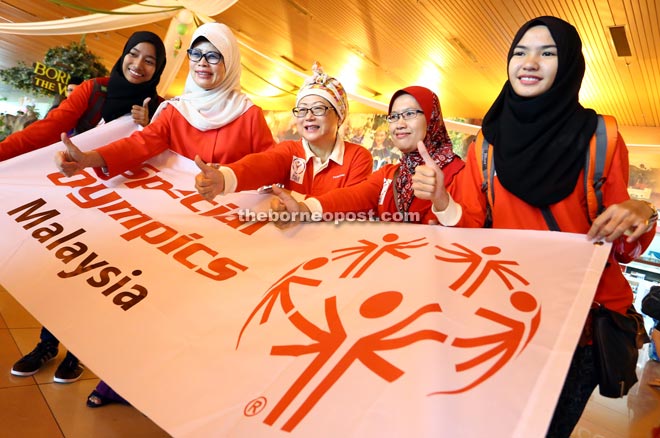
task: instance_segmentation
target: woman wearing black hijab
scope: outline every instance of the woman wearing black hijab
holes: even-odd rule
[[[484,118],[482,130],[484,137],[493,147],[495,174],[491,187],[494,201],[490,204],[493,228],[544,230],[551,229],[541,210],[549,211],[554,218],[560,231],[585,234],[589,240],[605,240],[614,244],[593,301],[624,315],[633,302],[633,293],[618,264],[627,263],[647,249],[655,233],[656,208],[648,202],[630,199],[627,190],[629,166],[627,148],[618,131],[608,176],[602,187],[604,210],[592,223],[588,214],[584,180],[584,169],[588,145],[596,130],[598,116],[593,110],[582,108],[578,96],[585,69],[580,37],[573,26],[558,18],[545,16],[536,18],[524,24],[515,36],[508,54],[508,79],[496,100]],[[450,197],[442,183],[442,174],[429,167],[418,169],[414,180],[415,196],[432,199],[442,225],[466,227],[480,227],[484,224],[488,208],[488,197],[482,190],[482,169],[473,143],[469,148],[466,167],[457,177]],[[569,437],[598,382],[590,337],[592,321],[588,318],[580,344],[575,351],[547,436],[552,438]]]
[[[0,145],[0,161],[52,144],[60,140],[61,133],[75,129],[75,133],[81,133],[102,123],[106,123],[124,115],[131,114],[135,122],[145,127],[162,99],[158,95],[156,89],[165,65],[165,49],[162,41],[156,34],[149,32],[136,32],[128,40],[109,77],[87,80],[75,88],[70,96],[48,114],[45,119],[35,122],[25,129],[9,136]],[[44,364],[57,356],[59,340],[43,326],[40,337],[40,341],[35,349],[16,362],[10,372],[17,376],[29,376],[37,373]],[[79,379],[83,371],[83,367],[72,353],[69,351],[55,372],[54,381],[58,383],[70,383]]]
[[[124,47],[122,55],[115,64],[111,72],[107,87],[107,96],[101,112],[104,121],[108,122],[128,113],[135,106],[142,106],[145,99],[150,98],[148,104],[148,115],[140,114],[147,117],[143,126],[147,125],[150,118],[155,112],[160,102],[156,89],[165,66],[166,62],[165,48],[160,38],[151,32],[141,31],[133,34],[128,40]],[[138,61],[142,45],[151,45],[155,51],[155,56],[151,57],[144,51],[145,57],[144,64],[141,68]]]
[[[49,112],[44,119],[33,123],[25,129],[9,136],[0,143],[0,161],[8,159],[59,142],[61,132],[80,133],[93,128],[102,122],[106,123],[126,114],[131,114],[136,123],[146,126],[161,100],[156,90],[166,63],[166,53],[162,39],[152,32],[141,31],[132,34],[112,69],[109,77],[86,80],[81,84],[56,108]]]

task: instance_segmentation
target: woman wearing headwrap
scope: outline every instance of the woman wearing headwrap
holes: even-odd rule
[[[403,153],[399,164],[386,165],[377,170],[365,181],[355,186],[339,189],[307,199],[299,203],[278,189],[273,189],[280,197],[281,203],[274,205],[274,209],[307,213],[311,219],[326,216],[322,213],[338,213],[342,212],[369,213],[376,215],[380,220],[401,222],[432,223],[437,222],[430,201],[415,196],[412,185],[412,178],[418,168],[424,161],[418,150],[419,145],[425,145],[432,159],[445,175],[445,180],[449,185],[464,166],[463,161],[452,152],[452,145],[443,121],[438,96],[428,89],[420,86],[412,86],[396,91],[390,100],[388,116],[389,128],[394,145]]]
[[[140,31],[132,34],[125,44],[123,51],[111,70],[110,77],[90,79],[77,86],[73,92],[55,108],[50,111],[44,119],[35,122],[25,129],[9,136],[0,143],[0,161],[8,159],[52,144],[59,141],[61,132],[81,133],[95,127],[100,123],[106,123],[124,115],[131,114],[136,123],[146,126],[162,100],[158,95],[156,90],[166,63],[166,52],[162,41],[154,32]]]
[[[618,264],[627,263],[647,249],[655,233],[656,208],[649,203],[630,199],[627,191],[628,175],[628,150],[617,131],[616,145],[608,176],[602,187],[604,211],[591,223],[586,207],[587,202],[584,184],[584,162],[589,142],[596,130],[597,116],[595,112],[580,105],[578,95],[585,69],[580,37],[573,26],[559,18],[543,16],[529,21],[516,34],[508,54],[508,80],[484,119],[482,130],[485,138],[493,147],[496,174],[493,181],[492,224],[493,228],[549,230],[541,209],[551,212],[561,232],[585,233],[589,240],[604,240],[615,243],[596,291],[594,301],[612,310],[625,314],[633,300],[633,293]],[[441,175],[437,179],[432,171],[415,183],[420,190],[424,190],[433,201],[442,224],[465,227],[481,227],[486,217],[487,199],[481,188],[483,177],[473,143],[468,150],[466,169],[450,189],[451,197],[443,187]],[[598,384],[590,339],[590,320],[588,318],[580,345],[576,349],[547,436],[552,438],[569,437],[578,421],[591,394]]]
[[[0,161],[47,146],[59,141],[61,132],[73,130],[77,134],[124,115],[131,114],[135,122],[143,126],[147,125],[150,115],[154,113],[160,99],[156,91],[157,86],[166,63],[165,50],[163,43],[157,35],[150,32],[136,32],[128,39],[121,55],[114,66],[109,77],[88,80],[77,86],[70,95],[56,108],[49,112],[45,119],[35,122],[25,129],[10,136],[0,143]],[[17,376],[29,376],[37,373],[43,364],[57,356],[59,343],[56,337],[44,327],[41,332],[40,341],[34,349],[14,364],[11,373]],[[58,383],[70,383],[79,379],[83,371],[83,367],[72,353],[69,351],[55,372],[54,381]]]
[[[202,172],[196,176],[196,189],[207,199],[211,200],[217,195],[258,188],[266,185],[281,184],[285,189],[303,196],[314,196],[338,187],[351,186],[364,180],[371,172],[371,155],[367,149],[359,145],[344,141],[338,133],[339,128],[345,119],[348,111],[348,101],[344,88],[336,79],[325,74],[319,64],[313,66],[313,75],[307,79],[299,91],[293,111],[302,140],[284,141],[267,151],[249,155],[236,162],[219,168],[207,165],[198,157],[196,161]]]
[[[139,167],[142,163],[168,149],[191,159],[198,155],[205,161],[217,163],[231,163],[250,153],[266,150],[275,142],[260,107],[254,105],[246,95],[242,93],[240,83],[241,65],[238,41],[226,25],[218,23],[208,23],[201,26],[193,33],[191,47],[187,50],[189,61],[189,71],[183,95],[164,102],[158,109],[151,124],[141,131],[134,132],[131,136],[83,153],[64,135],[62,139],[68,149],[57,154],[56,163],[63,174],[69,176],[87,167],[93,167],[100,178],[109,178],[131,169]]]
[[[189,60],[189,71],[183,95],[163,103],[158,109],[152,123],[128,137],[87,152],[80,151],[66,136],[61,137],[68,150],[56,154],[56,163],[63,174],[70,176],[87,167],[93,167],[100,178],[109,178],[139,166],[145,161],[168,149],[191,159],[199,155],[205,160],[217,163],[227,163],[235,161],[247,154],[265,150],[273,145],[273,138],[261,109],[250,101],[240,88],[241,63],[237,40],[226,25],[218,23],[208,23],[199,27],[193,34],[191,45],[187,52]],[[87,406],[98,407],[111,403],[127,403],[124,399],[102,381],[88,397]]]

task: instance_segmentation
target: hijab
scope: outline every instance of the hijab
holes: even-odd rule
[[[159,104],[159,98],[156,90],[166,63],[166,52],[163,42],[156,34],[146,31],[140,31],[132,34],[125,44],[122,54],[112,68],[107,88],[107,95],[101,111],[104,121],[109,122],[131,112],[132,105],[142,105],[145,98],[151,97],[148,107],[150,117],[156,112]],[[156,52],[156,68],[153,76],[149,81],[139,84],[132,84],[125,78],[122,68],[125,57],[138,43],[146,42],[153,45]]]
[[[391,113],[393,103],[400,95],[409,94],[416,100],[422,109],[427,125],[427,132],[423,141],[431,157],[441,169],[456,158],[452,148],[452,144],[443,121],[439,100],[436,94],[424,87],[418,86],[411,86],[394,92],[389,104],[388,113]],[[408,211],[414,197],[412,187],[412,177],[417,166],[425,163],[419,152],[416,150],[411,152],[403,154],[395,184],[397,200],[397,204],[404,213]]]
[[[206,90],[200,87],[194,82],[192,69],[188,74],[183,95],[164,103],[159,109],[160,112],[166,104],[171,104],[186,119],[189,124],[202,131],[217,129],[232,122],[247,111],[253,104],[247,96],[241,92],[240,80],[241,72],[241,63],[238,42],[229,28],[224,24],[213,22],[204,24],[193,33],[191,49],[201,37],[207,40],[222,54],[226,73],[218,87],[210,90]]]
[[[557,46],[558,58],[558,68],[554,83],[544,94],[528,98],[517,96],[508,80],[484,118],[482,130],[487,141],[493,145],[495,166],[500,183],[509,191],[532,206],[542,207],[553,204],[563,199],[573,192],[585,161],[586,150],[597,125],[597,115],[593,110],[583,108],[579,102],[578,96],[585,70],[585,64],[580,37],[576,29],[570,24],[556,17],[544,16],[530,20],[521,27],[514,38],[507,57],[507,69],[515,48],[526,32],[532,27],[542,25],[547,27]]]

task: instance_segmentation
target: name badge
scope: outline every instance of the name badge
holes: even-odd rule
[[[306,162],[304,158],[296,157],[294,156],[292,160],[290,172],[290,180],[301,185],[304,178],[306,167]]]

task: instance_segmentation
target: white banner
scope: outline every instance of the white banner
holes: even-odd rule
[[[90,171],[66,179],[52,165],[57,145],[0,163],[0,283],[92,370],[169,433],[177,437],[268,436],[317,437],[358,436],[543,437],[610,246],[589,244],[583,235],[534,231],[458,229],[419,225],[351,222],[306,224],[283,232],[268,223],[243,223],[236,218],[237,210],[267,206],[267,196],[250,192],[204,201],[193,191],[195,164],[168,151],[137,170],[104,183]]]

